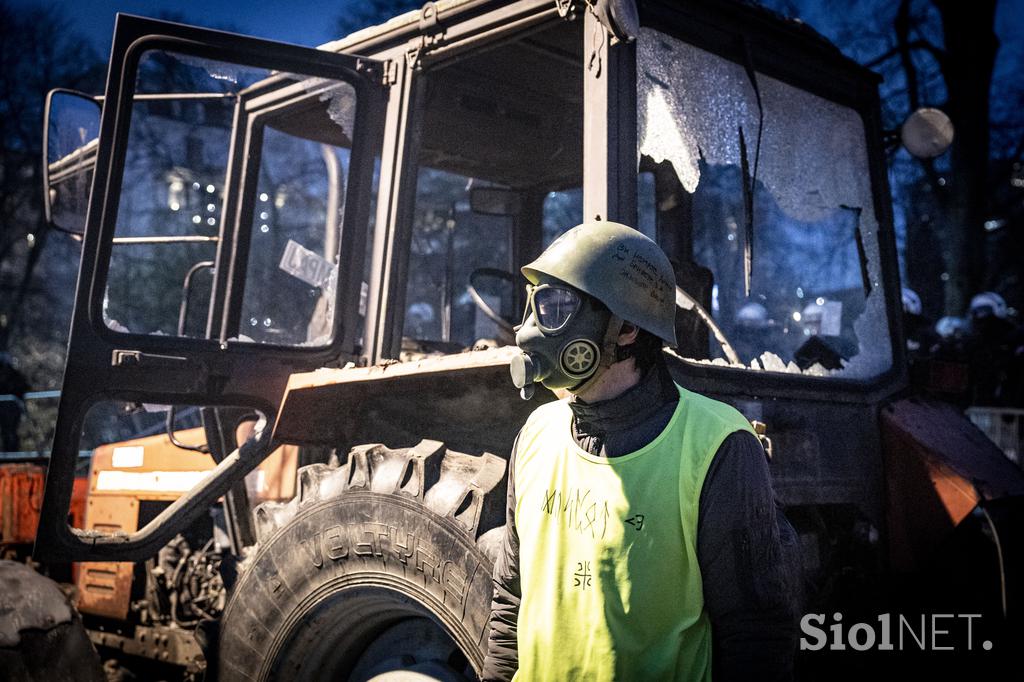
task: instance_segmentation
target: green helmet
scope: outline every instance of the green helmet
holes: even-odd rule
[[[535,260],[522,268],[523,275],[533,284],[537,284],[541,275],[554,277],[604,303],[614,315],[658,336],[670,346],[675,346],[675,275],[667,256],[655,242],[633,228],[614,222],[598,221],[581,224],[561,235]]]

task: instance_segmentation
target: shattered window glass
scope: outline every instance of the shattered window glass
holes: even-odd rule
[[[758,370],[859,378],[873,377],[891,367],[891,347],[882,287],[877,218],[874,213],[863,122],[857,112],[760,73],[749,75],[743,66],[645,27],[638,38],[638,137],[641,178],[655,187],[638,193],[640,223],[657,223],[659,238],[670,249],[679,286],[711,315],[725,343],[692,311],[680,311],[680,354],[693,360]]]

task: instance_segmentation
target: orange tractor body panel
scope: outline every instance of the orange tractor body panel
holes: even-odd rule
[[[140,526],[139,514],[144,502],[171,503],[186,492],[216,466],[210,454],[181,449],[174,445],[165,433],[101,446],[94,451],[88,481],[88,499],[85,509],[84,524],[77,527],[109,534],[132,533]],[[79,596],[78,608],[83,612],[118,619],[126,619],[130,607],[132,582],[135,564],[131,562],[89,562],[80,564],[76,582]],[[294,493],[298,447],[283,446],[270,455],[246,478],[251,496],[256,501],[291,499]],[[203,443],[204,436],[201,427],[175,433],[180,442],[191,444]]]
[[[42,465],[30,463],[13,463],[0,466],[0,552],[5,553],[20,545],[31,545],[35,539],[43,496],[46,468]],[[75,478],[70,511],[70,523],[76,527],[81,527],[84,520],[87,485],[87,478]]]

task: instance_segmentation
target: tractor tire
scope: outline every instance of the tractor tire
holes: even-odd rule
[[[105,678],[101,662],[83,626],[79,615],[56,583],[23,564],[0,559],[0,682],[102,682]]]
[[[316,464],[298,470],[296,497],[286,503],[264,503],[255,512],[259,541],[255,552],[246,559],[221,623],[217,640],[219,680],[297,680],[474,679],[480,674],[487,643],[493,558],[500,542],[504,517],[505,460],[489,453],[472,456],[447,450],[441,442],[424,440],[412,448],[390,449],[378,444],[355,447],[341,467]]]

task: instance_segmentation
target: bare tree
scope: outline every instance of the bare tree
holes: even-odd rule
[[[55,7],[37,6],[15,11],[4,0],[0,5],[0,143],[3,151],[0,160],[0,292],[0,350],[8,349],[11,334],[32,291],[33,277],[50,235],[42,216],[41,205],[42,194],[41,183],[42,110],[47,90],[59,86],[82,89],[96,89],[103,69],[97,54],[85,40],[71,29]]]
[[[962,312],[972,294],[983,285],[986,265],[984,225],[987,205],[990,143],[990,94],[994,66],[999,44],[994,28],[996,0],[967,3],[948,0],[932,0],[941,22],[944,47],[940,48],[924,36],[913,41],[918,49],[926,51],[936,63],[941,73],[947,96],[943,107],[954,123],[956,136],[951,152],[948,180],[942,184],[929,163],[925,162],[929,180],[939,200],[945,226],[943,255],[946,267],[945,310],[949,315]],[[909,95],[916,98],[918,73],[914,61],[910,57],[912,29],[909,0],[902,0],[896,26]]]
[[[4,0],[0,0],[0,159],[0,354],[13,356],[18,372],[27,380],[20,390],[0,387],[0,393],[13,393],[50,388],[59,382],[80,252],[79,246],[66,235],[51,235],[42,216],[41,157],[42,113],[47,90],[60,86],[94,91],[100,82],[103,67],[93,48],[69,26],[56,8],[42,6],[14,8]],[[21,424],[18,434],[22,449],[46,449],[56,407],[55,401],[36,401]]]
[[[894,130],[918,107],[931,106],[943,109],[953,121],[956,134],[951,152],[935,160],[917,160],[902,152],[891,156],[894,200],[906,223],[906,280],[926,298],[926,308],[954,315],[963,313],[971,294],[992,283],[992,263],[987,261],[985,223],[992,205],[993,161],[1021,154],[1024,144],[1019,141],[1024,119],[1020,108],[1008,104],[1015,99],[995,96],[996,92],[1010,93],[1014,87],[1010,72],[995,81],[995,65],[1000,46],[995,27],[997,0],[963,3],[956,0],[900,0],[899,4],[875,0],[857,0],[841,15],[806,0],[770,0],[766,3],[788,14],[798,16],[825,33],[848,55],[882,75],[881,93],[884,124]]]

